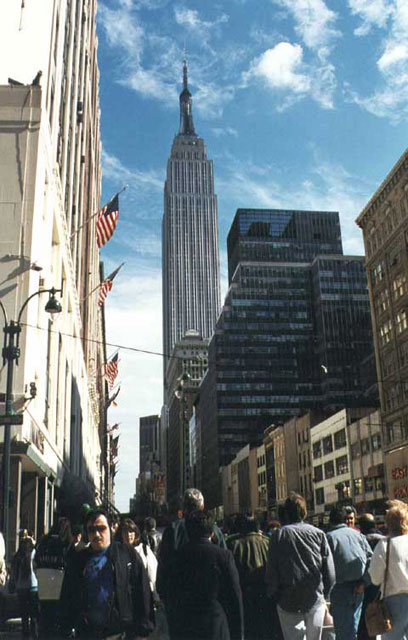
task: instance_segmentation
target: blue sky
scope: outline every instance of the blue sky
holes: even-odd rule
[[[226,237],[237,207],[258,207],[336,210],[341,214],[344,253],[363,254],[362,235],[353,221],[407,146],[408,94],[408,3],[404,0],[186,0],[99,0],[98,18],[101,115],[103,154],[103,196],[105,201],[125,184],[130,186],[120,199],[120,217],[114,237],[101,251],[107,273],[123,260],[127,261],[106,302],[107,330],[109,342],[161,353],[161,224],[166,163],[179,123],[178,97],[181,85],[184,46],[187,52],[196,132],[204,139],[215,168],[215,187],[218,198],[222,292],[226,292]],[[162,358],[122,349],[120,355],[121,390],[118,407],[110,410],[109,423],[121,421],[120,456],[116,490],[118,508],[127,511],[138,471],[138,416],[160,413],[162,394]]]

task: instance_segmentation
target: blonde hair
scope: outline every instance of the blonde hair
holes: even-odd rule
[[[408,534],[408,504],[405,503],[399,500],[391,500],[387,503],[389,507],[386,513],[385,519],[390,537]]]

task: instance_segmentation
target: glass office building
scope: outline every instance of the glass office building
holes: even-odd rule
[[[219,498],[217,476],[219,467],[228,464],[244,445],[260,446],[265,428],[273,424],[281,424],[312,409],[333,410],[366,402],[359,376],[359,367],[363,357],[372,351],[369,304],[363,257],[343,256],[338,213],[322,212],[238,209],[228,237],[229,290],[209,348],[209,370],[200,392],[201,441],[207,464],[203,466],[202,487],[210,506],[216,506]]]

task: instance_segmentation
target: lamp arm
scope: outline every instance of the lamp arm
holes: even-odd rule
[[[8,319],[6,310],[1,300],[0,301],[0,306],[3,312],[5,323],[6,327],[8,324]]]
[[[23,312],[30,300],[36,296],[41,294],[44,293],[50,293],[53,295],[56,293],[61,291],[62,290],[57,290],[53,287],[49,289],[41,289],[30,295],[24,303],[21,308],[18,316],[17,323],[19,326]]]

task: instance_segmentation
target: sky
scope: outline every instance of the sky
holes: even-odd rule
[[[325,210],[340,212],[344,253],[363,255],[362,235],[354,220],[407,147],[408,126],[408,2],[402,0],[99,0],[98,10],[101,122],[103,157],[103,197],[104,203],[126,184],[129,188],[120,196],[120,213],[116,233],[101,252],[106,274],[125,261],[106,303],[108,354],[121,344],[118,381],[121,386],[117,407],[109,410],[109,424],[120,423],[118,474],[116,478],[116,506],[127,512],[139,469],[139,416],[160,414],[162,400],[161,224],[166,165],[173,138],[178,130],[183,57],[186,51],[196,133],[206,141],[209,158],[213,160],[218,205],[222,300],[227,290],[226,237],[238,207]]]

